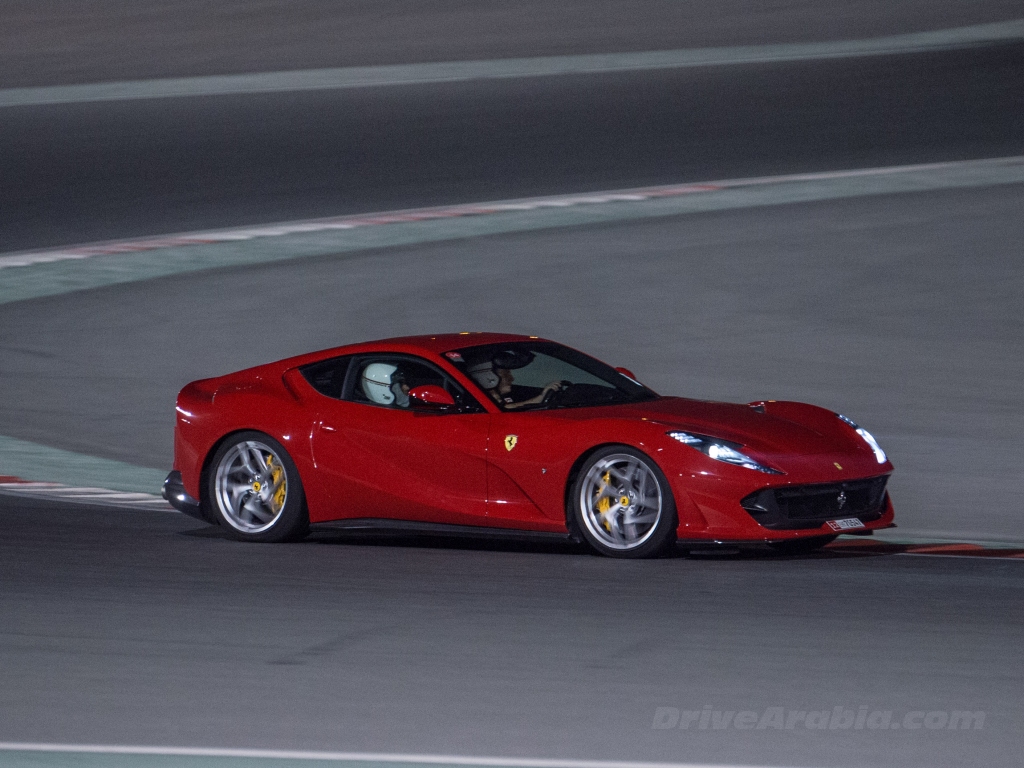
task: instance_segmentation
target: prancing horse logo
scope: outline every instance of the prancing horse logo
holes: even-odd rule
[[[841,491],[837,498],[838,509],[842,510],[845,505],[847,501],[847,496],[844,491]]]
[[[516,446],[518,439],[517,435],[513,434],[505,435],[504,441],[504,445],[507,451],[510,451]]]

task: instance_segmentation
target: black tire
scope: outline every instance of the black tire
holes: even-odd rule
[[[578,473],[569,494],[569,525],[594,550],[606,556],[622,558],[643,558],[658,556],[675,541],[677,524],[676,506],[667,478],[654,461],[644,453],[625,445],[611,445],[598,450],[588,457]]]
[[[795,555],[808,554],[819,550],[828,544],[836,540],[839,535],[826,535],[820,536],[774,542],[768,542],[770,547],[781,553],[789,555]]]
[[[248,431],[235,434],[221,444],[211,460],[205,479],[203,505],[209,517],[216,520],[234,539],[255,542],[281,542],[301,539],[308,532],[308,517],[302,484],[297,468],[285,448],[270,436],[260,432]]]

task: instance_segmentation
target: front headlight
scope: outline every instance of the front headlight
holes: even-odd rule
[[[741,446],[735,443],[703,435],[678,431],[666,433],[674,439],[703,453],[710,458],[730,464],[769,474],[784,474],[778,470],[762,465],[738,450]]]
[[[887,457],[885,453],[873,436],[866,430],[858,426],[854,421],[843,415],[837,413],[838,418],[848,425],[852,427],[856,432],[868,445],[872,450],[878,463],[883,464],[887,462]]]

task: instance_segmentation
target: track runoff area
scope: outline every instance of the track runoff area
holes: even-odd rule
[[[1024,183],[1024,157],[1005,158],[703,182],[625,190],[394,211],[153,237],[0,255],[0,303],[210,269],[488,235],[805,202],[961,188],[980,188]],[[157,494],[165,471],[67,451],[0,435],[0,494],[39,498],[65,503],[175,513]],[[830,548],[897,554],[1024,559],[1024,546],[1017,542],[1003,543],[907,538],[892,530],[873,540],[841,539]]]

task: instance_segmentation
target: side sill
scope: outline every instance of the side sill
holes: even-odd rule
[[[409,521],[381,518],[360,518],[313,523],[310,530],[328,530],[402,533],[488,539],[509,539],[554,542],[561,543],[574,543],[569,533],[561,533],[516,529]]]

